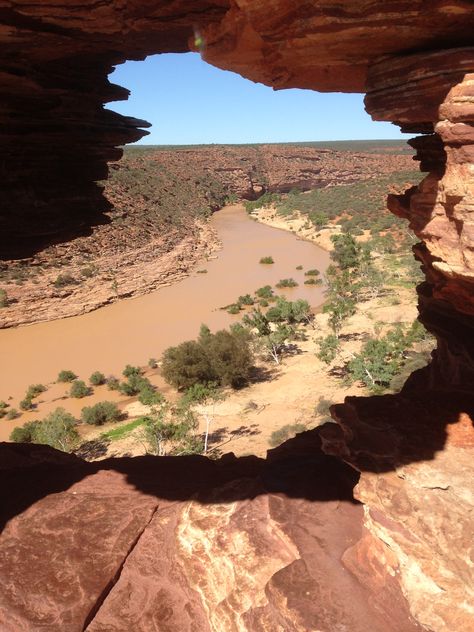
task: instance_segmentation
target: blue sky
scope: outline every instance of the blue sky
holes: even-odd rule
[[[123,114],[147,120],[152,123],[151,134],[141,140],[139,144],[251,143],[404,138],[397,127],[388,123],[373,122],[363,109],[363,95],[334,93],[326,94],[296,89],[277,91],[261,84],[256,84],[233,73],[221,70],[203,62],[198,53],[154,55],[141,62],[127,62],[119,66],[109,77],[111,81],[129,89],[131,93],[128,102],[113,102],[106,107]]]

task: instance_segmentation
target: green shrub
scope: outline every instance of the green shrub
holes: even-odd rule
[[[0,288],[0,308],[4,308],[8,306],[8,302],[9,304],[7,293],[4,289]]]
[[[303,266],[302,265],[298,265],[297,267],[296,265],[296,270],[302,270],[303,268]]]
[[[58,375],[57,382],[71,382],[77,378],[77,375],[73,372],[69,370],[61,370]]]
[[[20,414],[15,408],[11,408],[6,414],[6,418],[7,420],[11,420],[15,419],[20,416]]]
[[[319,350],[316,354],[317,358],[326,364],[330,364],[336,357],[340,346],[339,340],[336,335],[331,334],[323,338],[318,340]]]
[[[61,288],[70,285],[75,285],[79,282],[69,273],[59,274],[58,276],[53,283],[53,285],[57,288]]]
[[[307,276],[319,276],[320,273],[319,270],[315,269],[310,269],[304,273],[306,277]]]
[[[26,423],[22,426],[14,428],[10,435],[10,440],[14,442],[23,443],[30,443],[34,442],[34,438],[36,433],[37,426],[42,422],[39,421],[31,421]]]
[[[264,256],[266,257],[262,257],[259,262],[261,264],[274,264],[274,260],[272,256]]]
[[[232,314],[230,315],[235,315],[239,313],[241,308],[240,307],[238,304],[230,304],[226,309],[227,313]]]
[[[87,386],[85,382],[81,380],[75,380],[71,383],[71,387],[69,393],[71,397],[76,398],[82,398],[87,396],[91,393],[91,389]]]
[[[144,377],[140,374],[131,372],[129,375],[127,381],[121,382],[119,386],[119,391],[123,394],[127,396],[132,396],[136,395],[142,391],[146,389],[153,389],[153,387],[148,379]]]
[[[150,386],[146,386],[140,390],[138,397],[139,402],[145,405],[151,406],[163,404],[164,398],[162,394],[155,388],[150,384]]]
[[[281,200],[281,195],[274,193],[266,192],[256,200],[252,201],[245,201],[244,206],[247,212],[250,213],[255,210],[263,207],[268,206]]]
[[[284,278],[286,279],[281,279],[276,285],[277,288],[288,288],[297,287],[298,283],[292,278]]]
[[[304,282],[305,285],[318,286],[322,285],[322,280],[313,278],[308,278],[310,279],[306,279]]]
[[[187,407],[193,404],[197,403],[201,403],[208,399],[212,397],[216,397],[217,393],[216,388],[217,384],[205,384],[197,383],[192,386],[188,388],[181,398],[180,403],[180,407]]]
[[[47,387],[42,384],[34,384],[29,386],[27,390],[26,397],[31,399],[46,391]]]
[[[141,375],[142,371],[139,367],[135,367],[131,365],[127,364],[125,368],[122,373],[123,376],[128,378],[129,377],[133,375],[137,376]]]
[[[9,404],[6,402],[2,400],[0,400],[0,410],[3,410],[9,407]]]
[[[19,402],[19,406],[21,410],[26,411],[31,410],[33,407],[33,402],[31,397],[26,396],[24,399]]]
[[[96,372],[92,373],[89,379],[90,383],[94,386],[98,386],[103,385],[106,381],[105,375],[98,371],[94,371]]]
[[[107,387],[109,390],[114,391],[118,391],[120,387],[120,383],[118,379],[117,378],[113,376],[109,376],[106,381]]]
[[[91,425],[102,425],[108,422],[115,422],[120,420],[123,415],[115,403],[108,401],[101,401],[92,406],[82,408],[81,413],[81,420],[85,423]]]
[[[298,433],[302,432],[306,430],[306,427],[302,424],[297,423],[293,424],[288,424],[283,426],[279,429],[272,432],[270,436],[269,443],[272,447],[276,447],[285,441],[294,436]]]
[[[148,367],[152,369],[156,369],[158,367],[158,363],[156,359],[154,358],[150,358],[148,361]]]
[[[255,291],[256,296],[262,299],[266,299],[268,300],[273,298],[274,297],[274,293],[271,286],[267,285],[260,288]]]
[[[237,303],[240,306],[244,305],[249,306],[253,305],[254,303],[254,299],[249,295],[251,294],[247,294],[245,295],[239,296]]]
[[[269,306],[269,302],[265,299],[261,299],[258,303],[259,305],[263,307],[267,307]]]

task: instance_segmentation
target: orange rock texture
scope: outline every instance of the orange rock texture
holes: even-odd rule
[[[2,201],[0,235],[11,253],[22,256],[103,222],[108,203],[95,183],[107,176],[107,162],[122,155],[117,146],[141,137],[143,123],[106,111],[102,104],[127,97],[126,91],[107,82],[107,74],[116,63],[153,53],[199,49],[206,61],[276,87],[367,92],[366,109],[375,119],[392,121],[421,136],[411,141],[426,177],[419,187],[389,200],[391,210],[407,218],[421,240],[415,251],[424,266],[427,281],[419,288],[421,319],[439,340],[432,366],[410,378],[401,395],[348,401],[332,411],[339,425],[323,428],[323,449],[334,457],[321,455],[318,440],[304,435],[266,462],[149,461],[122,460],[92,467],[81,463],[28,465],[32,457],[21,450],[4,458],[24,465],[7,469],[2,479],[11,498],[4,505],[6,526],[0,546],[2,582],[0,622],[4,630],[275,630],[464,632],[473,628],[472,563],[472,437],[474,366],[473,218],[474,214],[474,7],[471,0],[308,0],[296,3],[285,0],[130,0],[30,2],[5,0],[0,11],[2,115]],[[362,473],[355,494],[364,504],[354,504],[348,494],[356,470]]]

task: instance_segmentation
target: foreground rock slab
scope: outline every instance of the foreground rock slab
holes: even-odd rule
[[[355,632],[410,632],[423,629],[412,617],[392,566],[385,564],[364,524],[363,506],[352,498],[352,490],[358,478],[356,471],[335,458],[321,453],[319,436],[313,430],[271,452],[267,460],[229,455],[213,462],[201,457],[113,459],[89,464],[75,457],[63,457],[47,447],[2,444],[2,520],[5,526],[0,542],[0,628],[6,632],[27,631],[133,631],[322,630],[349,629]]]

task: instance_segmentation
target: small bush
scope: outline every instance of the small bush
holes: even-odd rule
[[[4,308],[8,306],[9,301],[8,300],[7,292],[3,289],[0,288],[0,308]]]
[[[75,285],[79,282],[69,273],[59,274],[58,276],[53,283],[53,285],[57,288],[61,288],[70,285]]]
[[[319,352],[316,354],[317,358],[326,364],[330,364],[336,357],[339,349],[339,340],[336,335],[331,334],[326,337],[318,340],[319,348]]]
[[[320,274],[319,270],[315,269],[310,269],[304,273],[306,277],[307,276],[319,276]]]
[[[247,294],[245,295],[239,296],[237,303],[240,306],[244,305],[249,306],[253,305],[254,303],[254,299],[249,295],[251,294]]]
[[[202,270],[197,270],[197,273],[200,274],[206,274],[208,272],[207,269],[200,269]]]
[[[83,278],[89,278],[93,277],[96,272],[96,268],[93,266],[88,266],[80,270],[80,273]]]
[[[311,277],[311,278],[306,279],[304,282],[305,285],[319,286],[322,285],[322,280]]]
[[[302,432],[306,430],[306,427],[302,424],[297,423],[293,424],[288,424],[283,426],[279,429],[273,432],[270,436],[269,443],[272,447],[276,447],[285,441],[294,436],[298,433]]]
[[[108,401],[103,401],[91,406],[82,408],[81,413],[81,420],[85,423],[91,425],[102,425],[107,422],[114,422],[119,421],[122,415],[121,412],[115,403]]]
[[[240,311],[240,306],[237,304],[230,304],[226,309],[227,313],[234,315],[238,314]]]
[[[73,372],[69,370],[61,370],[58,375],[57,382],[71,382],[77,378],[77,375]]]
[[[123,370],[122,375],[127,378],[133,375],[137,375],[137,376],[141,375],[142,371],[139,367],[135,367],[131,365],[126,365],[125,369]]]
[[[292,278],[288,278],[284,279],[281,279],[276,285],[277,288],[288,288],[297,287],[298,283]]]
[[[28,411],[32,409],[33,407],[33,402],[31,397],[26,396],[23,400],[20,401],[19,405],[20,409],[24,411]]]
[[[109,376],[106,381],[107,387],[109,390],[114,391],[118,391],[120,387],[120,383],[118,379],[113,376]]]
[[[128,377],[127,381],[120,383],[119,387],[119,391],[123,394],[127,396],[132,396],[136,395],[145,389],[149,389],[153,390],[153,387],[149,380],[141,375],[136,373],[131,373]]]
[[[106,381],[105,375],[98,371],[94,371],[96,372],[92,373],[89,379],[90,383],[94,386],[99,386],[105,383]]]
[[[69,393],[71,397],[76,398],[82,398],[89,395],[91,392],[91,388],[86,385],[84,381],[80,380],[74,380],[71,384],[70,392]]]
[[[272,256],[264,256],[266,257],[262,257],[259,262],[261,264],[274,264],[274,260]]]
[[[11,408],[6,414],[6,418],[7,420],[11,420],[15,419],[20,416],[20,414],[15,408]]]
[[[2,400],[0,400],[0,410],[3,410],[9,407],[9,404],[6,402]]]
[[[296,265],[296,270],[302,270],[303,268],[303,266],[302,265],[298,265],[297,267]]]
[[[20,427],[17,427],[13,429],[10,435],[10,440],[14,442],[23,443],[32,443],[34,439],[36,430],[38,426],[41,422],[37,421],[30,421]]]
[[[159,405],[164,402],[164,398],[162,394],[150,384],[150,386],[146,386],[139,392],[138,399],[141,404],[150,406]]]
[[[271,286],[267,285],[260,288],[255,291],[256,296],[262,299],[266,299],[268,300],[273,298],[274,297],[274,293]]]
[[[261,299],[259,302],[259,305],[263,307],[267,307],[269,306],[269,302],[265,299]]]
[[[26,397],[31,399],[37,396],[48,389],[42,384],[33,384],[28,387]]]
[[[157,360],[154,358],[150,358],[148,361],[148,367],[152,369],[156,369],[158,366]]]

